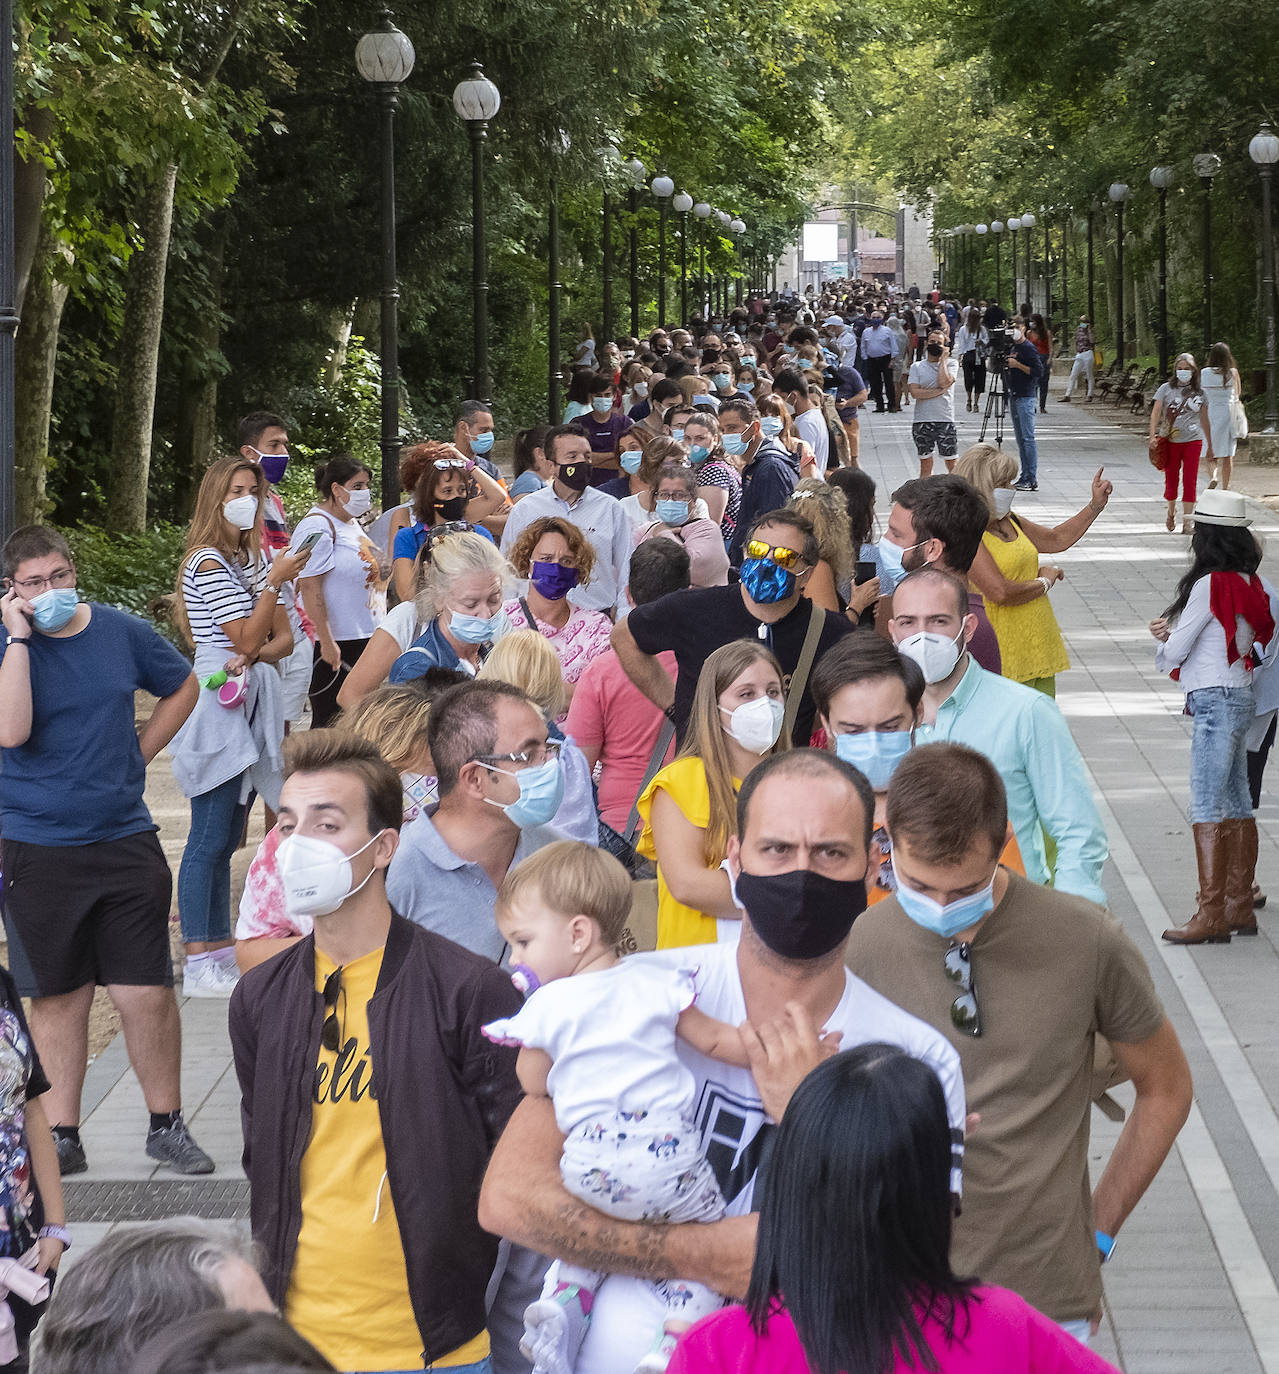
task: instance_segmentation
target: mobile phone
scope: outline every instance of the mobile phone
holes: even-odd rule
[[[876,562],[871,561],[857,561],[855,565],[854,585],[862,585],[878,575]]]
[[[322,537],[323,531],[311,531],[301,542],[297,547],[291,547],[289,552],[295,555],[310,551],[319,542]]]

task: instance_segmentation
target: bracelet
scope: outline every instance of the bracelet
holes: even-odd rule
[[[281,588],[278,586],[267,581],[263,589],[264,593],[268,591],[272,592],[278,596],[281,594]]]
[[[1051,586],[1050,581],[1045,577],[1041,576],[1036,579],[1043,589],[1045,597],[1049,594]]]
[[[7,641],[7,644],[25,644],[29,645],[31,637],[29,634],[28,636],[10,636]]]
[[[54,1224],[46,1224],[39,1229],[38,1238],[48,1238],[57,1240],[62,1243],[64,1250],[69,1250],[72,1244],[71,1233],[65,1226]]]

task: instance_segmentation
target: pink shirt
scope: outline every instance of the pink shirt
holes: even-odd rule
[[[928,1322],[923,1329],[943,1374],[1097,1374],[1117,1374],[1117,1370],[1011,1291],[996,1287],[979,1287],[968,1305],[969,1324],[965,1332],[962,1315],[956,1325],[963,1337],[947,1347],[937,1323]],[[812,1374],[791,1318],[785,1311],[770,1319],[764,1337],[756,1337],[745,1309],[734,1305],[701,1320],[679,1343],[666,1374]],[[922,1367],[897,1359],[886,1374],[908,1374]]]
[[[728,579],[729,561],[720,525],[708,519],[692,519],[678,529],[669,527],[658,521],[648,523],[635,532],[634,541],[636,547],[650,537],[665,537],[682,544],[688,552],[690,560],[690,585],[694,587],[726,586]]]
[[[645,697],[628,677],[611,648],[590,663],[580,677],[567,716],[565,731],[584,751],[596,751],[600,764],[598,787],[601,818],[616,831],[623,832],[665,719],[660,709]],[[675,652],[666,650],[657,657],[673,682],[676,676]]]
[[[576,684],[588,663],[609,649],[612,623],[603,612],[574,607],[567,622],[557,629],[544,622],[538,621],[530,627],[520,602],[518,598],[505,604],[503,609],[513,629],[533,628],[543,635],[553,647],[560,662],[564,681]]]

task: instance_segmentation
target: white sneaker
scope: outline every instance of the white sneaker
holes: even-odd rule
[[[198,965],[186,964],[183,975],[183,996],[195,998],[229,998],[237,980],[236,970],[232,964],[229,978],[214,960],[204,960]]]

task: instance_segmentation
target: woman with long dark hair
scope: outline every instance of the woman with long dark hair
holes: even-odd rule
[[[1244,498],[1233,491],[1207,490],[1195,508],[1191,566],[1180,581],[1171,606],[1148,626],[1159,643],[1155,664],[1179,681],[1193,722],[1190,775],[1190,808],[1199,878],[1198,909],[1186,924],[1163,932],[1163,940],[1178,944],[1227,943],[1233,934],[1257,934],[1252,888],[1259,844],[1248,782],[1247,736],[1256,711],[1252,675],[1258,652],[1272,640],[1276,631],[1268,596],[1257,571],[1261,553],[1250,531]]]
[[[704,1319],[683,1337],[668,1367],[668,1374],[899,1374],[926,1370],[941,1374],[1114,1374],[1113,1367],[1010,1291],[954,1275],[948,1259],[952,1225],[951,1140],[942,1085],[932,1068],[892,1045],[870,1043],[837,1055],[816,1067],[797,1087],[778,1128],[771,1162],[764,1178],[755,1258],[745,1306],[729,1307]]]
[[[1201,374],[1201,385],[1207,404],[1207,415],[1213,465],[1211,485],[1216,484],[1229,490],[1238,438],[1242,437],[1236,426],[1235,409],[1241,398],[1241,384],[1236,362],[1228,345],[1220,341],[1213,344]]]

